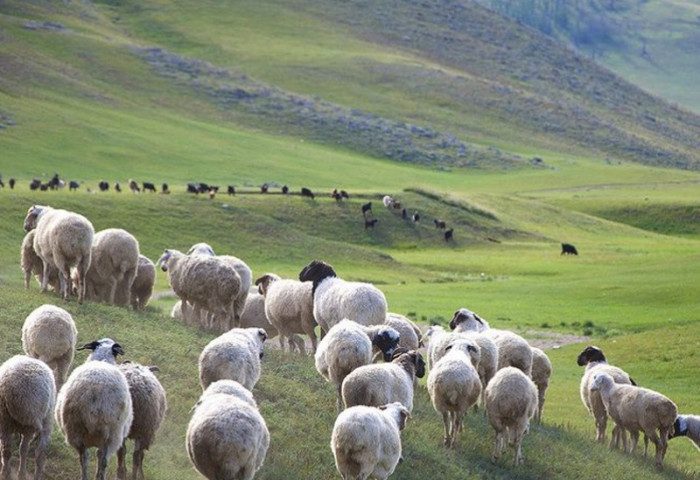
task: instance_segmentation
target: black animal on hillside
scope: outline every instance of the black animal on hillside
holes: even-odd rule
[[[0,188],[4,188],[5,185],[2,179],[2,175],[0,173]]]
[[[306,197],[310,197],[308,198],[314,199],[314,195],[312,191],[309,188],[303,187],[301,189],[301,196]]]
[[[403,208],[402,211],[402,219],[406,220],[408,217],[406,208]]]
[[[30,190],[35,190],[40,189],[41,185],[41,181],[42,180],[34,178],[36,179],[33,179],[29,186]]]
[[[199,193],[197,185],[193,183],[188,183],[187,186],[187,193],[199,194],[197,193]]]
[[[453,228],[449,228],[451,229],[445,231],[444,234],[444,238],[446,242],[449,242],[451,240],[453,240]]]
[[[289,187],[286,185],[284,185],[281,190],[282,194],[286,194],[285,195],[289,193]]]
[[[161,192],[163,194],[170,194],[170,192],[169,187],[167,183],[163,183],[162,185]]]
[[[109,190],[109,183],[103,180],[99,182],[98,187],[100,191],[104,192]]]
[[[201,182],[197,184],[197,192],[200,193],[205,193],[209,192],[210,188],[211,187],[207,184]]]
[[[74,191],[78,189],[80,185],[77,181],[70,181],[69,184],[69,191]]]
[[[371,201],[361,206],[363,217],[366,217],[366,213],[369,212],[371,213],[372,211],[372,203]]]
[[[236,192],[235,187],[236,186],[230,185],[227,187],[227,191],[228,195],[235,195]]]
[[[365,219],[364,223],[365,229],[369,228],[373,228],[379,220],[375,218],[376,219]]]
[[[340,201],[342,198],[340,192],[336,189],[335,188],[331,194],[331,197],[337,201]]]
[[[10,178],[8,182],[10,188],[13,189],[14,189],[15,183],[16,182],[14,178]]]
[[[349,195],[347,191],[343,190],[340,190],[340,194],[342,198],[349,199]]]
[[[567,243],[562,243],[561,246],[562,248],[560,256],[565,254],[569,255],[578,255],[578,252],[575,246],[571,244]]]
[[[119,193],[121,192],[121,187],[119,182],[115,182],[114,187],[115,191]]]
[[[154,184],[150,182],[142,182],[142,187],[144,192],[148,190],[155,194],[156,190],[156,189]]]
[[[264,194],[268,193],[269,185],[266,183],[262,185],[261,184],[260,189],[262,194]]]
[[[55,173],[51,179],[47,184],[48,188],[52,189],[50,190],[55,190],[59,188],[60,181],[58,173]]]
[[[418,223],[420,220],[420,216],[418,212],[417,211],[412,215],[412,219],[414,223]]]
[[[442,220],[436,219],[434,219],[434,223],[436,228],[441,229],[445,229],[446,227],[446,222]]]

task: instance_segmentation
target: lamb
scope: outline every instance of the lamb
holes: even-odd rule
[[[311,282],[302,282],[290,279],[282,279],[277,275],[268,273],[259,278],[254,282],[265,299],[265,314],[269,321],[280,333],[281,337],[289,339],[291,352],[292,339],[295,334],[307,334],[311,340],[312,352],[316,353],[317,339],[315,331],[316,322],[314,318],[313,308],[314,304]],[[305,347],[301,344],[300,353],[305,354]],[[282,338],[279,344],[283,345]]]
[[[259,412],[254,400],[243,393],[244,388],[239,385],[223,384],[219,381],[211,384],[205,391],[193,411],[186,433],[186,448],[190,460],[199,473],[210,480],[229,479],[251,480],[262,465],[269,447],[270,437],[265,421]]]
[[[393,361],[389,363],[372,364],[360,366],[347,375],[342,383],[341,392],[344,403],[346,409],[356,405],[379,406],[394,402],[399,402],[411,412],[413,406],[414,380],[425,376],[425,363],[420,353],[402,348],[395,351]]]
[[[344,480],[373,478],[385,480],[392,474],[400,460],[402,451],[400,435],[411,413],[400,403],[396,402],[381,407],[361,406],[354,406],[339,414],[334,424],[330,445],[334,455],[336,467]]]
[[[35,251],[33,244],[36,232],[35,230],[32,230],[25,235],[21,248],[21,266],[25,276],[25,288],[29,290],[29,284],[32,273],[38,281],[40,286],[43,278],[44,263]],[[49,281],[48,285],[51,286],[54,291],[58,292],[60,287],[58,270],[51,265],[49,275]]]
[[[531,347],[533,355],[532,371],[531,378],[537,387],[538,391],[538,407],[534,417],[536,423],[541,423],[542,412],[544,407],[546,390],[547,390],[552,371],[552,364],[545,352],[540,349],[535,347]]]
[[[594,417],[597,432],[596,437],[597,441],[601,442],[605,442],[605,433],[607,425],[607,412],[600,395],[597,391],[591,391],[589,387],[595,374],[602,373],[606,373],[614,378],[616,383],[637,385],[626,372],[619,368],[608,364],[607,359],[600,348],[593,346],[587,346],[579,355],[576,363],[580,366],[586,366],[580,385],[580,397],[586,408]],[[619,441],[614,435],[610,446]]]
[[[109,228],[95,233],[92,249],[92,261],[85,277],[87,295],[88,299],[100,301],[113,305],[127,306],[131,305],[131,288],[137,273],[140,254],[138,240],[126,230],[117,228]]]
[[[105,480],[109,458],[120,448],[129,431],[133,419],[132,402],[126,378],[116,365],[116,356],[123,353],[121,346],[109,337],[80,346],[77,350],[93,350],[86,363],[74,369],[58,395],[55,412],[56,420],[68,444],[77,450],[81,464],[82,480],[88,480],[89,447],[97,447],[98,466],[96,476],[96,480]]]
[[[611,375],[599,371],[594,376],[590,386],[590,390],[599,393],[607,411],[618,427],[635,432],[641,430],[654,444],[656,448],[656,464],[659,469],[663,469],[663,460],[666,452],[669,435],[673,432],[674,424],[678,415],[678,411],[675,403],[665,396],[657,392],[637,386],[617,383]],[[626,450],[626,439],[623,435]]]
[[[147,367],[136,363],[124,362],[118,366],[127,380],[133,408],[133,420],[128,434],[117,453],[118,464],[117,477],[121,480],[126,480],[127,475],[126,458],[126,438],[134,440],[134,451],[132,457],[132,480],[144,480],[143,463],[145,450],[149,449],[154,440],[156,433],[162,424],[167,406],[166,394],[164,389],[154,374],[152,372],[158,367]]]
[[[52,372],[44,362],[22,355],[14,355],[0,366],[0,445],[2,445],[2,467],[0,475],[3,479],[9,479],[11,474],[10,458],[13,433],[21,437],[19,465],[17,478],[22,479],[28,478],[27,469],[27,458],[30,443],[34,438],[38,438],[35,453],[35,468],[34,479],[41,479],[53,424],[52,414],[56,398],[55,380]]]
[[[330,328],[343,319],[348,318],[363,325],[378,325],[385,321],[387,313],[387,303],[384,294],[371,284],[362,282],[349,282],[337,277],[331,265],[321,261],[314,260],[299,273],[299,281],[313,281],[312,293],[314,298],[314,305],[313,314],[323,333],[328,332]]]
[[[140,253],[135,277],[131,286],[130,295],[131,305],[134,310],[142,310],[147,306],[152,294],[155,283],[156,275],[156,271],[155,264],[148,258]]]
[[[674,428],[669,438],[674,438],[682,436],[685,436],[692,441],[698,450],[700,450],[700,416],[683,414],[677,417],[674,423]]]
[[[341,386],[345,377],[355,369],[371,362],[373,344],[383,352],[385,360],[390,361],[399,341],[399,333],[391,327],[380,325],[367,327],[348,319],[344,319],[329,330],[328,334],[319,342],[315,355],[315,366],[317,370],[324,378],[335,386],[337,394],[336,405],[338,411],[342,410],[342,395]]]
[[[447,352],[435,365],[428,377],[428,389],[433,406],[437,413],[442,414],[444,426],[444,445],[449,448],[453,448],[458,434],[461,429],[462,419],[471,407],[475,406],[482,393],[482,385],[478,374],[472,362],[472,355],[476,350],[473,342],[457,338],[447,346]]]
[[[74,321],[69,312],[53,305],[45,304],[32,311],[26,318],[22,328],[22,343],[24,351],[28,356],[41,360],[49,366],[53,371],[56,383],[56,390],[60,389],[74,359],[74,354],[77,341],[77,329]]]
[[[513,447],[515,452],[514,465],[522,464],[523,460],[521,448],[522,441],[529,428],[529,422],[537,410],[537,389],[535,385],[526,374],[516,367],[508,366],[499,370],[489,383],[486,389],[486,410],[489,421],[496,433],[492,458],[492,462],[496,462],[505,447],[506,442]]]
[[[64,300],[68,300],[71,290],[71,279],[70,268],[75,265],[78,296],[78,303],[82,305],[85,295],[85,275],[90,266],[94,233],[94,229],[92,225],[84,216],[71,212],[46,206],[31,206],[24,221],[24,228],[27,232],[36,229],[33,247],[44,263],[44,268],[41,292],[45,292],[49,282],[51,267],[58,269],[61,294]]]
[[[216,338],[207,344],[199,356],[199,378],[203,391],[213,382],[222,379],[228,379],[235,380],[243,385],[247,389],[251,390],[260,378],[261,372],[261,359],[263,355],[263,345],[267,337],[265,330],[258,328],[234,328]]]
[[[170,284],[176,294],[183,302],[183,317],[187,320],[192,318],[200,320],[202,308],[209,312],[207,326],[211,328],[218,320],[219,331],[229,330],[233,325],[234,318],[233,303],[241,288],[241,279],[237,272],[229,265],[219,258],[199,255],[189,256],[177,250],[166,249],[156,264],[161,266],[162,271],[168,271]],[[192,304],[194,308],[191,315],[184,307],[188,302]]]

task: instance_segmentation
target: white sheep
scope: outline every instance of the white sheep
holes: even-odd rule
[[[88,349],[93,350],[86,363],[74,369],[61,389],[58,395],[55,412],[56,420],[65,438],[67,444],[75,448],[78,453],[81,466],[82,480],[88,480],[89,447],[97,447],[98,466],[97,467],[96,480],[105,480],[109,458],[117,452],[127,436],[133,419],[132,402],[128,384],[124,375],[116,365],[116,355],[124,353],[121,346],[113,340],[106,338],[80,346],[78,350]]]
[[[211,328],[217,323],[219,331],[227,331],[233,326],[234,318],[233,303],[241,287],[241,279],[237,272],[229,265],[217,257],[198,255],[188,256],[177,250],[167,249],[156,264],[161,266],[162,270],[168,272],[169,282],[175,293],[182,301],[183,317],[186,321],[194,319],[200,321],[203,309],[209,312],[207,327]],[[184,307],[189,303],[194,307],[191,313]]]
[[[598,392],[590,390],[590,384],[595,374],[600,373],[606,373],[614,378],[617,383],[636,385],[628,374],[619,368],[608,364],[607,359],[600,348],[593,346],[588,346],[581,352],[577,358],[577,365],[586,367],[580,383],[580,396],[583,403],[590,414],[594,417],[596,428],[596,439],[600,442],[604,442],[608,415],[600,395]],[[612,446],[619,443],[619,438],[614,435],[610,445]],[[624,431],[619,433],[624,436]]]
[[[263,355],[263,345],[267,337],[265,330],[258,328],[234,328],[214,339],[205,346],[199,357],[199,373],[200,383],[203,391],[214,381],[222,379],[230,379],[239,382],[246,388],[251,390],[260,378],[261,372],[261,359]]]
[[[399,332],[400,336],[399,346],[411,350],[416,350],[423,346],[422,339],[422,333],[418,326],[406,317],[397,313],[389,312],[384,322],[384,324],[393,328]]]
[[[126,230],[117,228],[109,228],[95,233],[92,249],[92,260],[85,277],[88,299],[104,302],[113,305],[127,306],[131,305],[131,288],[137,273],[140,253],[138,240]]]
[[[43,262],[44,266],[41,291],[45,292],[49,283],[51,268],[57,269],[59,273],[60,292],[64,300],[68,300],[72,290],[70,269],[75,266],[78,297],[78,303],[82,304],[85,296],[85,275],[90,266],[91,260],[93,238],[95,233],[92,224],[83,216],[76,213],[50,207],[36,205],[30,207],[24,221],[24,228],[27,232],[36,229],[33,247]]]
[[[257,287],[254,291],[249,292],[243,312],[241,313],[240,324],[240,328],[248,328],[252,327],[263,328],[266,332],[268,336],[268,340],[274,338],[279,335],[278,331],[269,321],[265,313],[265,297],[257,292]],[[300,336],[295,334],[288,338],[288,343],[290,352],[298,351],[300,353],[305,352],[305,344],[304,339]],[[280,335],[279,340],[280,348],[284,351],[284,337]]]
[[[383,195],[382,201],[383,205],[387,208],[392,208],[394,204],[395,201],[394,200],[391,196],[387,195],[385,195],[384,197]]]
[[[314,304],[311,282],[305,282],[289,279],[282,279],[277,275],[269,273],[259,278],[254,282],[265,299],[265,315],[273,326],[279,331],[281,336],[289,340],[291,352],[292,338],[297,334],[307,334],[311,340],[313,353],[317,347],[317,339],[315,331],[316,322],[314,318],[313,308]],[[305,348],[302,343],[300,353],[305,354]],[[283,346],[283,341],[281,337],[279,345]]]
[[[152,294],[156,278],[156,271],[155,264],[148,258],[141,254],[139,257],[136,276],[131,286],[131,305],[134,310],[141,310],[147,306]]]
[[[700,416],[694,415],[683,414],[678,416],[674,423],[674,428],[670,438],[674,438],[684,436],[691,440],[698,450],[700,450]]]
[[[397,402],[380,407],[364,406],[356,406],[346,409],[338,415],[333,427],[330,446],[334,456],[336,467],[344,480],[372,478],[382,480],[386,480],[394,471],[401,458],[402,447],[400,433],[411,413],[401,404]]]
[[[148,367],[136,363],[126,362],[119,365],[120,369],[125,376],[128,384],[132,402],[133,414],[133,420],[129,432],[117,454],[118,465],[117,476],[120,480],[126,480],[127,475],[126,458],[126,438],[134,440],[134,451],[132,457],[132,480],[144,480],[143,463],[145,450],[149,449],[155,438],[156,433],[162,424],[167,406],[166,393],[160,382],[153,373],[158,367]]]
[[[420,353],[414,350],[409,351],[405,348],[397,349],[394,354],[393,360],[389,363],[369,364],[358,367],[346,376],[341,385],[341,394],[346,408],[358,405],[379,406],[394,402],[398,402],[405,406],[409,412],[413,409],[414,380],[425,376],[425,363]]]
[[[643,431],[647,438],[653,442],[656,448],[656,456],[655,460],[657,467],[663,468],[663,460],[666,452],[669,436],[673,431],[675,421],[678,415],[678,411],[675,403],[665,396],[657,392],[644,388],[632,385],[616,383],[615,379],[607,373],[600,372],[594,374],[593,380],[590,385],[590,390],[599,393],[608,413],[619,428],[634,432]],[[626,437],[623,436],[624,449],[628,452]]]
[[[206,389],[193,411],[186,433],[186,448],[190,460],[199,473],[210,480],[230,479],[251,480],[263,463],[269,446],[270,438],[268,429],[251,395],[248,399],[242,391],[244,387],[214,382]]]
[[[384,294],[371,284],[362,282],[349,282],[337,277],[335,272],[331,266],[325,262],[314,260],[299,273],[299,280],[313,282],[312,292],[314,299],[314,317],[324,333],[343,319],[347,318],[363,325],[376,325],[384,322],[387,315],[387,303]]]
[[[544,406],[546,390],[547,390],[552,372],[552,364],[549,358],[544,351],[536,347],[531,347],[533,355],[532,371],[531,378],[537,387],[538,391],[538,407],[534,419],[536,423],[541,423],[542,414]]]
[[[385,360],[390,360],[399,341],[399,333],[390,327],[382,325],[368,326],[361,325],[351,320],[344,319],[330,329],[327,335],[319,342],[315,357],[315,366],[317,370],[324,378],[335,386],[337,394],[336,405],[338,411],[342,410],[342,396],[341,385],[346,376],[360,366],[369,364],[372,360],[372,349],[375,344],[384,354]]]
[[[512,445],[515,451],[514,466],[523,462],[521,446],[524,435],[529,431],[529,422],[537,410],[537,389],[532,380],[519,369],[509,366],[499,369],[486,388],[486,410],[489,421],[496,433],[492,458],[495,463],[500,456],[506,444]]]
[[[442,326],[432,326],[427,330],[425,338],[429,340],[428,347],[428,365],[430,370],[448,351],[448,346],[455,341],[459,339],[473,343],[475,348],[469,350],[472,365],[475,367],[482,381],[482,399],[483,397],[483,392],[488,381],[483,379],[490,379],[495,372],[498,352],[494,343],[489,339],[475,332],[446,332]]]
[[[458,324],[461,326],[460,331],[474,331],[480,333],[491,328],[488,322],[470,310],[465,308],[459,308],[454,314],[449,324],[450,328],[453,330],[457,329]]]
[[[10,461],[12,438],[15,433],[21,438],[18,479],[27,479],[27,458],[30,442],[36,438],[37,444],[34,454],[35,460],[35,479],[41,479],[49,443],[53,420],[52,415],[56,397],[55,380],[52,372],[44,362],[22,355],[15,355],[0,366],[0,443],[2,447],[2,468],[0,478],[10,479],[11,467]]]
[[[77,329],[74,321],[70,313],[59,307],[45,303],[31,312],[26,318],[22,328],[22,343],[24,352],[29,356],[43,361],[53,370],[56,383],[57,391],[63,385],[66,376],[74,359],[75,350],[77,341]]]
[[[461,429],[462,419],[471,407],[476,405],[482,393],[482,387],[479,375],[472,363],[472,355],[478,347],[472,341],[456,338],[448,345],[446,354],[436,362],[433,368],[429,373],[427,383],[431,401],[435,410],[442,415],[444,426],[444,445],[449,448],[453,448],[458,434]]]
[[[25,288],[29,289],[30,278],[33,274],[41,286],[44,266],[42,259],[38,255],[34,249],[33,243],[36,231],[31,229],[24,237],[21,248],[20,263],[25,276]],[[49,285],[54,291],[59,292],[60,286],[58,272],[54,267],[50,267],[49,280]]]

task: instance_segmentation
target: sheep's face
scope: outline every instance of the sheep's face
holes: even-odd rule
[[[330,265],[322,261],[317,260],[313,260],[310,264],[303,268],[299,275],[299,281],[312,281],[315,285],[326,277],[335,277],[336,273]]]
[[[38,216],[44,209],[42,206],[34,206],[30,207],[25,218],[23,227],[26,233],[36,228],[37,220]]]
[[[454,330],[459,325],[465,323],[467,324],[467,329],[480,332],[486,329],[486,325],[483,319],[481,318],[475,313],[465,308],[461,308],[456,311],[452,319],[449,323],[450,329]]]
[[[385,411],[391,409],[394,411],[395,418],[398,427],[400,431],[404,429],[407,421],[410,417],[410,413],[408,409],[399,402],[395,402],[390,404],[379,406],[378,408]]]
[[[212,247],[208,244],[203,242],[195,244],[187,251],[187,255],[197,255],[216,256],[216,255]]]
[[[270,284],[275,280],[280,278],[273,274],[266,274],[261,277],[255,280],[255,285],[258,286],[258,293],[264,296],[265,295]]]
[[[374,337],[372,341],[373,344],[382,351],[385,362],[390,362],[394,354],[394,351],[397,347],[400,339],[399,334],[395,329],[388,327],[380,330]]]
[[[163,254],[158,260],[156,263],[156,266],[160,266],[162,271],[167,272],[168,270],[168,262],[172,254],[171,250],[165,249]]]
[[[582,366],[589,364],[587,363],[596,362],[601,362],[607,361],[601,349],[597,347],[593,346],[588,346],[579,355],[577,359],[577,365]]]
[[[425,362],[422,356],[419,352],[413,352],[413,359],[416,371],[416,377],[423,378],[425,374]]]
[[[109,363],[116,363],[116,359],[117,355],[123,355],[124,352],[121,346],[113,340],[109,338],[105,338],[82,345],[75,350],[93,350],[89,357],[88,361],[92,360],[105,361]]]

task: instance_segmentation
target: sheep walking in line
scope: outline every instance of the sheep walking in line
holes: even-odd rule
[[[544,406],[546,392],[552,372],[552,364],[549,358],[543,350],[532,346],[533,361],[531,378],[537,387],[538,391],[538,407],[534,419],[537,424],[541,423],[542,414]]]
[[[77,329],[74,321],[69,312],[57,306],[45,304],[32,311],[26,318],[22,328],[22,343],[24,351],[29,356],[41,360],[49,366],[54,373],[57,391],[61,388],[74,359],[77,337]]]
[[[92,246],[94,234],[94,227],[85,217],[76,213],[50,207],[37,205],[30,207],[24,221],[24,228],[27,232],[36,229],[33,247],[43,262],[44,266],[41,291],[45,292],[49,284],[51,268],[58,269],[61,296],[64,300],[68,300],[72,289],[70,268],[76,267],[76,283],[78,295],[78,303],[82,305],[85,295],[85,275],[91,264]]]
[[[322,331],[322,336],[333,326],[345,318],[350,319],[362,325],[376,325],[384,322],[387,315],[387,303],[384,294],[371,284],[362,282],[349,282],[337,277],[331,265],[321,261],[314,260],[299,273],[299,281],[313,281],[312,293],[314,300],[314,307],[313,314]]]
[[[401,403],[395,402],[381,407],[363,406],[356,406],[346,409],[338,415],[333,427],[330,446],[335,459],[336,468],[344,480],[375,478],[379,480],[386,480],[394,471],[401,458],[402,448],[400,434],[411,414]]]
[[[44,263],[36,252],[33,245],[36,231],[32,230],[25,235],[21,248],[20,264],[25,276],[25,289],[29,289],[30,279],[33,274],[41,286],[43,278]],[[58,272],[54,267],[50,267],[49,277],[49,281],[48,285],[56,292],[60,292],[60,286]]]
[[[629,384],[636,385],[629,375],[620,368],[608,364],[607,360],[601,349],[594,346],[587,346],[579,355],[577,359],[577,365],[586,367],[580,383],[580,397],[585,407],[594,418],[596,427],[596,440],[604,443],[608,414],[599,392],[590,390],[590,385],[595,375],[599,373],[606,373],[614,378],[616,383]],[[620,439],[614,434],[611,443],[611,447],[615,445],[619,444]],[[617,431],[621,435],[627,435],[622,431]]]
[[[345,319],[329,330],[328,334],[320,341],[315,356],[315,366],[317,370],[324,378],[335,386],[337,394],[336,401],[336,407],[338,411],[342,410],[342,392],[341,387],[344,380],[352,371],[361,366],[369,364],[372,360],[372,353],[373,345],[378,347],[383,353],[385,360],[390,361],[399,342],[399,335],[397,331],[388,326],[378,325],[367,327],[361,325],[351,320]]]
[[[37,444],[34,452],[35,462],[34,480],[41,480],[53,423],[53,410],[56,398],[55,380],[52,372],[44,362],[22,355],[15,355],[0,366],[0,448],[2,455],[2,467],[0,477],[4,480],[11,478],[11,465],[12,441],[14,434],[20,437],[19,465],[17,477],[21,480],[28,478],[27,463],[30,443],[36,438]]]
[[[185,321],[200,321],[203,310],[209,312],[205,327],[212,328],[217,325],[219,331],[223,332],[232,328],[234,320],[233,303],[241,288],[241,279],[237,272],[229,265],[218,257],[214,257],[199,255],[188,256],[177,250],[166,249],[156,264],[160,266],[162,270],[168,272],[170,284],[174,292],[182,301],[182,310]],[[193,306],[192,312],[189,311],[189,303]]]
[[[255,401],[245,388],[231,381],[218,381],[213,383],[207,388],[194,408],[186,433],[186,448],[190,460],[199,473],[209,480],[235,479],[240,480],[251,480],[263,464],[270,442],[270,435],[264,419],[259,412]]]
[[[405,406],[410,413],[413,407],[414,384],[415,378],[422,378],[425,374],[425,363],[420,353],[416,351],[396,348],[392,362],[388,363],[371,364],[360,366],[347,375],[340,386],[345,408],[357,405],[379,406],[394,402],[398,402]]]
[[[235,380],[251,391],[261,376],[261,359],[263,355],[263,345],[267,337],[265,330],[258,328],[233,328],[208,343],[199,355],[199,374],[200,382],[203,392],[212,383],[218,380],[225,379]]]
[[[126,480],[127,476],[126,457],[126,440],[131,438],[134,442],[134,451],[132,457],[132,480],[145,480],[143,468],[144,455],[154,441],[156,433],[162,424],[164,419],[167,406],[166,394],[164,389],[152,371],[157,371],[157,367],[148,367],[136,363],[124,362],[118,366],[127,380],[133,408],[133,420],[127,436],[117,453],[118,466],[117,475],[118,480]]]
[[[682,414],[677,417],[674,423],[674,428],[670,438],[675,438],[683,436],[691,440],[698,450],[700,450],[700,416],[694,415]]]
[[[469,409],[476,405],[481,395],[482,388],[478,373],[472,362],[472,355],[479,347],[472,342],[467,340],[456,339],[447,346],[447,353],[435,364],[428,377],[428,389],[434,409],[443,416],[444,428],[444,445],[449,448],[454,448],[458,433],[461,431],[462,421]]]
[[[654,444],[656,448],[655,462],[659,469],[663,469],[663,461],[667,448],[669,435],[673,432],[674,426],[678,413],[675,403],[660,393],[644,388],[632,385],[616,383],[615,379],[609,374],[601,372],[595,374],[590,386],[591,391],[599,393],[607,411],[618,427],[633,432],[642,431]],[[626,437],[623,436],[624,451],[631,451],[627,445]]]
[[[95,233],[92,249],[92,261],[85,277],[88,299],[100,301],[112,305],[131,306],[131,288],[137,273],[140,253],[138,240],[126,230],[115,228],[110,228]]]
[[[537,408],[537,389],[534,383],[518,368],[509,366],[499,370],[489,383],[486,389],[486,410],[489,421],[496,433],[492,457],[492,461],[496,462],[502,453],[506,443],[512,446],[515,452],[514,465],[522,464],[523,460],[521,446],[524,435],[528,432],[530,419],[534,416]]]
[[[109,337],[80,346],[78,350],[88,349],[93,351],[86,362],[74,370],[59,392],[56,404],[55,417],[68,445],[72,446],[78,453],[81,467],[81,480],[88,480],[89,448],[96,447],[98,463],[95,480],[105,480],[109,458],[116,453],[123,443],[129,432],[133,418],[132,403],[129,387],[125,376],[116,365],[116,356],[123,353],[121,346]]]
[[[265,313],[270,322],[281,334],[280,344],[283,349],[283,339],[288,339],[291,351],[293,337],[297,334],[307,334],[311,340],[313,353],[317,348],[317,338],[314,329],[316,325],[313,312],[313,298],[311,282],[304,282],[288,279],[282,279],[277,275],[268,273],[259,278],[255,282],[265,299]],[[300,353],[305,354],[305,348],[302,342]]]
[[[152,294],[155,283],[156,275],[156,270],[155,265],[150,259],[143,255],[139,255],[136,276],[131,286],[131,305],[134,310],[142,310],[147,306]]]

